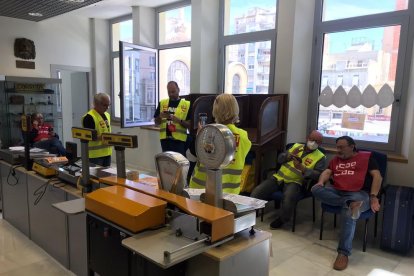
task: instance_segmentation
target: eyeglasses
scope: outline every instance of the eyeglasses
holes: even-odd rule
[[[350,147],[350,145],[338,145],[335,147],[339,150],[341,150],[347,147]]]

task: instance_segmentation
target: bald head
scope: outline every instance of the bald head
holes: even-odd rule
[[[307,140],[314,141],[319,145],[322,144],[323,139],[323,135],[318,131],[317,130],[313,130],[313,132],[312,130],[308,136]]]

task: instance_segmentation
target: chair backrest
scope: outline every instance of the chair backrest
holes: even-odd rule
[[[376,151],[368,149],[360,148],[357,149],[360,151],[366,151],[371,152],[372,157],[375,159],[378,165],[379,170],[383,179],[381,184],[381,188],[385,181],[387,169],[387,155],[383,153]],[[364,188],[370,188],[372,183],[372,177],[368,172],[365,181]]]

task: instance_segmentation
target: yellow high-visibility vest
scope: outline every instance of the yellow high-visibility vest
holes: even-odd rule
[[[251,148],[251,143],[249,139],[246,131],[236,127],[233,123],[226,126],[232,131],[232,132],[235,137],[236,141],[236,148],[235,159],[226,167],[222,171],[222,189],[224,193],[240,194],[240,189],[241,176],[243,169],[244,165],[246,156]],[[198,162],[197,163],[190,181],[190,188],[205,188],[206,182],[206,168]]]
[[[110,114],[106,112],[105,111],[105,115],[108,121],[108,127],[102,117],[95,109],[92,109],[82,117],[82,125],[83,123],[83,119],[87,114],[91,115],[94,121],[95,125],[95,130],[97,130],[97,134],[99,138],[103,133],[110,133],[111,131],[110,118]],[[110,146],[103,145],[101,140],[96,140],[98,141],[89,141],[88,145],[89,153],[89,158],[96,158],[101,157],[108,156],[112,155],[112,147]]]
[[[184,120],[188,117],[187,116],[190,106],[190,102],[183,99],[181,99],[176,109],[175,110],[174,116],[180,119],[180,120]],[[171,132],[173,138],[177,140],[184,141],[184,143],[187,139],[187,129],[180,124],[176,124],[175,127],[176,128],[174,132]],[[162,118],[162,122],[160,126],[160,140],[165,139],[167,138],[166,134],[167,120]],[[165,99],[160,101],[160,113],[167,111],[168,111],[169,99]]]
[[[298,169],[294,167],[293,160],[283,164],[277,172],[273,176],[279,181],[283,181],[286,183],[296,183],[300,185],[303,183],[303,177],[302,172]],[[302,163],[305,167],[309,169],[313,169],[319,160],[325,157],[323,153],[317,149],[302,158]],[[287,152],[291,153],[295,151],[300,153],[297,156],[302,157],[305,149],[305,145],[297,143],[291,147]]]

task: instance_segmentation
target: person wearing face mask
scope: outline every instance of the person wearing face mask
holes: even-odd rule
[[[285,152],[280,154],[277,161],[281,165],[279,170],[271,177],[265,180],[256,187],[252,192],[250,196],[256,198],[264,200],[271,200],[270,196],[277,191],[283,191],[283,199],[281,203],[281,207],[278,211],[276,218],[270,225],[270,229],[278,229],[292,217],[294,208],[298,195],[302,190],[302,184],[304,179],[318,180],[320,173],[325,169],[326,163],[326,157],[318,148],[322,141],[324,136],[319,132],[314,130],[308,135],[306,144],[296,143]]]

